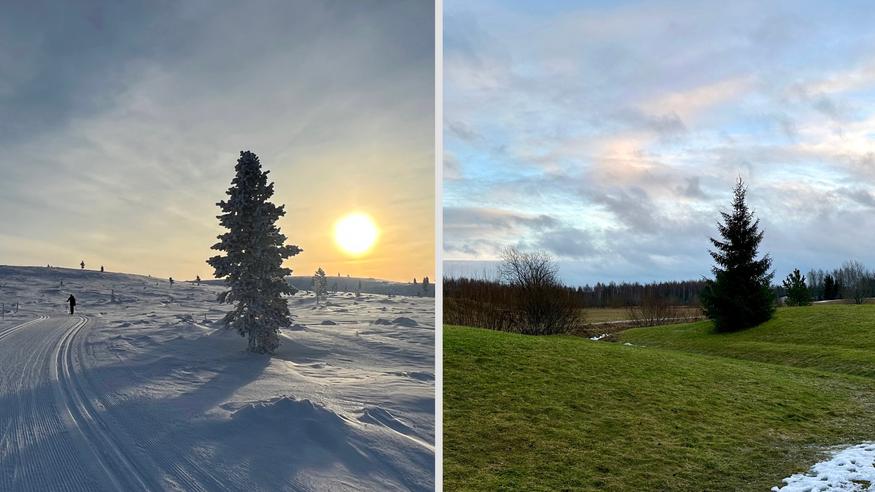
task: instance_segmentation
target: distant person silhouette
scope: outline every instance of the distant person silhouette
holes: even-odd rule
[[[69,304],[70,311],[70,315],[73,315],[76,303],[76,301],[75,297],[71,294],[67,300]]]
[[[100,267],[100,272],[103,273],[104,271],[104,267],[102,264]]]
[[[81,269],[83,269],[83,271],[85,267],[85,263],[83,259],[80,264]]]

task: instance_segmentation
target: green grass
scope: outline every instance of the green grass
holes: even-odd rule
[[[534,337],[446,325],[444,333],[444,481],[447,490],[767,490],[788,475],[803,470],[822,457],[824,447],[875,439],[875,380],[868,377],[875,361],[865,350],[875,347],[875,311],[867,306],[821,306],[781,310],[771,324],[732,336],[709,334],[707,323],[630,330],[620,336],[644,347],[592,341],[574,337]]]

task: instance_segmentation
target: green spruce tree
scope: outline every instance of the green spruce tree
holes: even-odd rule
[[[789,306],[806,306],[811,304],[811,296],[808,288],[806,284],[806,278],[800,273],[799,269],[794,269],[783,282],[783,286],[786,292],[786,298],[785,303]]]
[[[828,274],[824,277],[823,286],[823,296],[824,300],[833,300],[837,298],[840,289],[832,275]]]
[[[759,221],[749,209],[745,201],[747,189],[740,177],[735,186],[731,213],[721,212],[723,223],[717,224],[721,239],[710,239],[716,250],[709,251],[716,264],[712,269],[715,279],[708,281],[701,295],[702,304],[706,314],[714,323],[715,329],[722,332],[739,330],[757,325],[771,318],[775,308],[775,298],[770,286],[773,275],[770,271],[771,259],[768,254],[758,259],[758,248],[763,238],[763,232],[759,230]]]
[[[284,260],[301,252],[299,246],[285,245],[286,237],[279,231],[276,221],[285,214],[284,206],[278,206],[268,201],[274,192],[274,183],[268,183],[268,171],[262,171],[258,157],[252,152],[242,150],[235,168],[236,173],[227,192],[229,199],[217,203],[223,213],[217,217],[227,232],[218,236],[219,241],[211,248],[227,254],[211,257],[207,262],[214,267],[216,278],[225,278],[231,289],[218,295],[220,302],[235,303],[234,308],[223,318],[228,327],[236,329],[241,336],[248,337],[248,350],[258,353],[272,353],[279,345],[279,328],[291,325],[291,319],[285,295],[293,293],[285,279],[292,271],[282,266]]]

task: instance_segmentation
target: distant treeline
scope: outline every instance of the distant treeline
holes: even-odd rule
[[[326,276],[326,287],[328,292],[337,293],[354,292],[358,291],[362,293],[409,296],[434,297],[435,289],[432,283],[424,283],[419,279],[414,279],[417,283],[404,283],[371,278],[340,276]],[[313,278],[309,276],[289,276],[286,281],[296,289],[305,291],[313,289]]]
[[[654,298],[668,301],[677,306],[700,306],[699,296],[706,284],[706,280],[697,280],[653,282],[654,283],[624,282],[597,283],[593,285],[557,287],[566,293],[576,307],[618,308],[636,306]],[[847,261],[840,267],[829,270],[810,270],[805,279],[813,300],[848,300],[852,302],[861,302],[866,298],[875,296],[875,273],[856,261]],[[443,284],[444,298],[457,303],[468,303],[474,301],[501,308],[514,306],[516,289],[497,280],[461,278],[445,278]],[[775,278],[773,288],[778,298],[785,295],[784,289],[780,284],[781,279]]]
[[[699,305],[699,295],[705,284],[705,280],[688,280],[686,281],[668,281],[643,284],[638,282],[630,283],[625,282],[619,283],[612,282],[605,284],[599,282],[593,286],[587,285],[575,288],[568,288],[574,291],[574,296],[584,305],[590,307],[624,307],[641,305],[644,299],[655,298],[670,300],[675,305],[690,306]]]
[[[699,306],[699,294],[705,285],[705,280],[690,280],[688,281],[670,281],[645,284],[640,283],[614,282],[574,287],[567,286],[561,287],[573,301],[576,307],[612,307],[617,308],[641,305],[643,300],[653,298],[666,299],[679,306]],[[513,302],[515,291],[513,287],[493,280],[462,278],[445,278],[443,286],[445,299],[475,300],[497,306],[509,306]]]
[[[827,300],[844,299],[859,303],[875,294],[875,272],[868,270],[862,263],[855,261],[847,261],[841,266],[830,271],[818,270],[810,270],[806,277],[806,283],[813,299],[818,300]],[[779,295],[783,295],[783,289],[779,287]]]

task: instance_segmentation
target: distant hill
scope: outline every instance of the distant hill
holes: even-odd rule
[[[129,282],[166,285],[169,279],[142,275],[111,272],[101,272],[89,269],[68,268],[56,267],[48,268],[40,266],[14,266],[0,265],[0,292],[6,280],[10,280],[20,276],[46,278],[55,281],[93,279],[101,278],[107,280],[115,279]],[[354,292],[361,280],[361,293],[389,295],[434,297],[435,293],[434,283],[429,285],[427,292],[423,291],[421,283],[414,284],[370,278],[328,276],[328,289],[332,292]],[[292,276],[287,279],[294,288],[301,290],[310,290],[312,286],[312,276]],[[201,284],[219,286],[226,284],[225,280],[201,280]],[[194,283],[193,279],[176,279],[177,283]]]

